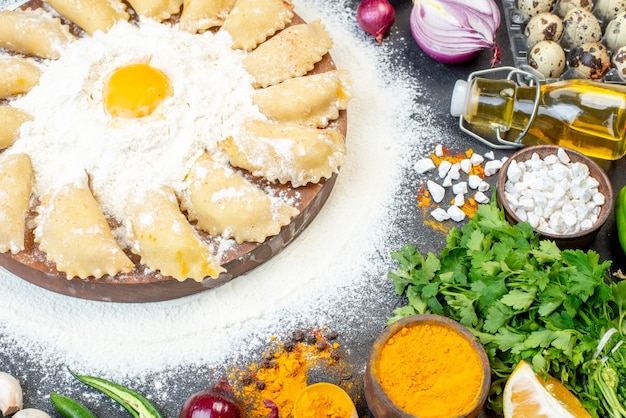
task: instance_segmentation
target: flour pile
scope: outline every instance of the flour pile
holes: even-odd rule
[[[424,140],[421,146],[415,140],[425,136],[437,139],[429,109],[415,104],[420,88],[417,76],[390,72],[382,74],[380,68],[395,68],[384,56],[392,55],[385,45],[379,46],[359,30],[352,7],[344,0],[332,3],[315,0],[295,0],[295,12],[308,22],[321,17],[335,42],[331,53],[338,68],[349,70],[353,83],[353,98],[348,107],[348,155],[329,200],[308,228],[272,260],[219,288],[173,301],[145,304],[121,304],[87,301],[59,295],[36,287],[4,271],[0,271],[0,358],[28,357],[30,364],[22,367],[61,368],[65,365],[94,374],[104,374],[110,378],[133,376],[193,364],[220,364],[228,359],[245,355],[261,345],[271,336],[304,323],[319,328],[333,321],[346,324],[367,314],[367,304],[393,291],[387,276],[389,253],[402,244],[393,241],[395,216],[403,205],[414,205],[415,201],[397,197],[401,178],[410,171],[416,155],[427,155],[434,145]]]

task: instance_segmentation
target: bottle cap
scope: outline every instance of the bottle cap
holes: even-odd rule
[[[465,80],[457,80],[454,86],[451,99],[450,106],[450,112],[452,116],[457,117],[461,116],[465,112],[466,102],[466,98],[468,86],[468,82]]]

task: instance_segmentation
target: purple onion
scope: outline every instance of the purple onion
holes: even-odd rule
[[[410,17],[410,27],[415,40],[425,53],[441,63],[457,63],[466,61],[477,55],[482,50],[491,49],[494,55],[491,61],[492,67],[501,61],[500,50],[496,42],[496,33],[501,21],[500,10],[494,0],[413,0],[413,6]]]
[[[394,22],[395,18],[395,10],[388,0],[362,0],[358,6],[357,11],[357,21],[362,29],[366,32],[374,36],[378,43],[382,45],[382,40]]]

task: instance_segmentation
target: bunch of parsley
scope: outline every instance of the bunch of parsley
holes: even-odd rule
[[[406,294],[408,305],[396,309],[390,322],[412,314],[432,313],[446,316],[458,321],[470,329],[484,346],[490,358],[492,373],[492,383],[488,406],[495,411],[501,411],[502,393],[506,380],[520,360],[527,360],[541,376],[548,374],[562,381],[581,401],[592,416],[626,417],[625,403],[626,399],[626,343],[611,351],[624,335],[623,320],[626,315],[626,281],[612,282],[608,273],[611,261],[599,262],[599,255],[591,250],[561,250],[551,241],[542,240],[527,223],[511,225],[493,199],[489,205],[481,205],[476,215],[460,229],[454,228],[448,234],[445,247],[438,257],[431,253],[423,255],[410,243],[391,255],[397,262],[397,269],[388,273],[399,295]],[[618,332],[607,333],[611,328]]]

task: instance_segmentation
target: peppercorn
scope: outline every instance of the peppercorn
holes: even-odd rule
[[[264,390],[266,386],[265,382],[261,380],[257,380],[255,384],[257,389],[260,390]]]
[[[326,349],[327,345],[327,343],[325,341],[321,340],[316,343],[316,348],[320,351],[324,351]]]
[[[288,352],[292,351],[295,346],[295,343],[292,341],[286,341],[283,345],[284,350]]]
[[[332,359],[336,361],[340,359],[341,357],[341,352],[340,354],[339,350],[333,349],[330,351],[330,355]]]
[[[248,386],[252,384],[254,380],[253,381],[253,377],[249,374],[245,374],[242,379],[242,383],[244,386]]]
[[[308,334],[306,338],[306,343],[310,345],[312,345],[316,343],[317,341],[317,337],[313,334]]]
[[[305,336],[305,335],[304,331],[300,330],[297,330],[293,332],[293,334],[292,338],[294,342],[301,342],[304,340]]]
[[[334,340],[338,337],[338,333],[335,331],[329,331],[325,336],[327,340]]]

